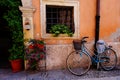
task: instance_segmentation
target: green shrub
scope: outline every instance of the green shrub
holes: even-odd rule
[[[0,6],[3,7],[7,8],[6,13],[5,11],[3,18],[6,20],[7,24],[6,22],[8,29],[9,27],[11,38],[12,36],[12,46],[9,50],[10,54],[9,59],[12,60],[19,58],[23,58],[24,56],[24,47],[23,40],[24,42],[23,38],[23,34],[22,21],[21,12],[19,11],[19,7],[21,4],[21,0],[0,0]]]

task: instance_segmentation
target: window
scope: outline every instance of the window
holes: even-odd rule
[[[80,19],[79,15],[80,17],[79,10],[80,12],[79,8],[80,10],[79,6],[80,8],[79,4],[79,0],[46,0],[48,1],[44,0],[41,0],[40,5],[41,3],[40,8],[40,10],[41,14],[40,12],[41,17],[40,15],[41,21],[41,30],[42,38],[52,38],[52,34],[49,32],[52,25],[57,24],[63,24],[68,26],[74,34],[73,33],[73,37],[69,37],[67,36],[63,38],[77,38],[79,37],[79,33],[80,29],[79,31],[80,27],[79,29],[80,25],[79,26],[80,21],[79,19]]]
[[[74,11],[72,6],[56,6],[46,5],[46,32],[49,33],[49,31],[52,25],[59,24],[63,24],[69,27],[74,34],[74,18],[73,14],[74,16],[73,11]]]

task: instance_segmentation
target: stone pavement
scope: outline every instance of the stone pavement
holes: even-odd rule
[[[23,71],[15,73],[11,73],[13,72],[9,69],[0,69],[0,80],[120,80],[120,69],[118,68],[115,69],[111,71],[105,71],[101,70],[99,71],[95,69],[90,69],[90,71],[84,75],[82,76],[76,76],[72,74],[67,70],[66,69],[62,70],[52,70],[45,72],[47,73],[43,72],[29,72]]]

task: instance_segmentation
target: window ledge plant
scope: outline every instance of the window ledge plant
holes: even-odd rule
[[[73,35],[73,32],[71,31],[69,27],[63,24],[58,24],[51,26],[50,33],[52,33],[54,37],[56,37],[60,35],[61,34],[66,34],[70,37],[74,36]]]
[[[36,70],[39,65],[38,66],[39,61],[45,59],[45,44],[43,40],[30,39],[28,42],[26,47],[25,50],[26,55],[25,56],[26,60],[28,60],[28,65],[27,63],[28,69],[29,70]]]

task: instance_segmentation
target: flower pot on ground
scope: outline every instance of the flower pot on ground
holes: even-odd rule
[[[18,59],[14,60],[10,60],[13,73],[14,72],[18,72],[23,70],[23,64],[22,66],[23,60],[21,59]]]
[[[9,50],[10,53],[9,60],[11,64],[11,67],[13,72],[17,72],[22,71],[24,67],[22,66],[24,66],[23,59],[24,61],[24,56],[23,49],[24,51],[23,47],[24,48],[23,46],[19,46],[15,44],[12,45],[14,46],[10,49]]]

